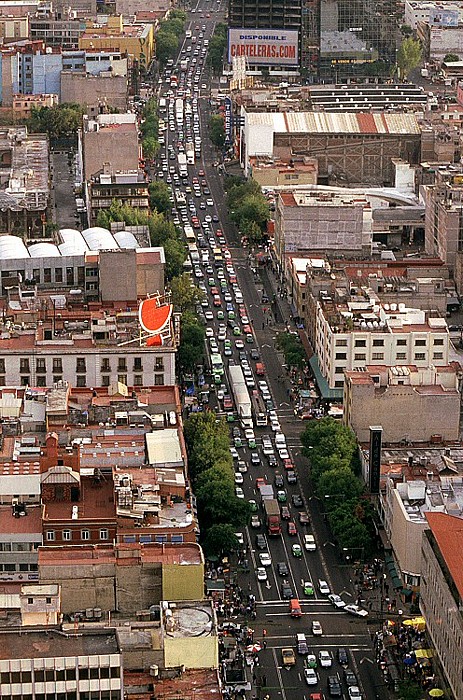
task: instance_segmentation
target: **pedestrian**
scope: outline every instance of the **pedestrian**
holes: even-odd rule
[[[266,687],[267,683],[267,678],[265,674],[262,677],[262,683],[263,687]]]
[[[266,323],[262,322],[262,330],[266,329],[265,328],[265,324]]]
[[[264,638],[262,645],[263,643],[263,649],[265,650],[267,647],[267,642]]]

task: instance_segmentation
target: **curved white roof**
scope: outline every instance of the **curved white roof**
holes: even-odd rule
[[[57,246],[62,256],[82,255],[89,249],[80,231],[72,229],[61,229],[59,232],[61,238],[63,242]]]
[[[111,234],[107,229],[100,227],[92,227],[81,232],[90,250],[95,251],[109,249],[117,249],[118,245]]]
[[[10,235],[3,236],[0,236],[0,258],[4,259],[25,258],[30,258],[29,253],[22,239],[16,236]]]
[[[31,258],[50,257],[60,257],[61,254],[56,245],[48,242],[41,242],[36,244],[29,246],[29,253]]]
[[[124,230],[114,233],[114,238],[118,244],[120,248],[127,249],[135,249],[139,247],[139,245],[135,237],[131,232]]]

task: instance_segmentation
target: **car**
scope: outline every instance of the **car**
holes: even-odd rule
[[[251,452],[251,455],[250,460],[252,465],[256,466],[261,464],[261,462],[259,454],[256,452]]]
[[[234,477],[235,483],[236,484],[243,484],[244,480],[242,473],[238,472],[236,472]]]
[[[295,507],[298,508],[302,508],[304,504],[303,501],[302,497],[298,494],[293,494],[291,497],[292,502]]]
[[[280,472],[275,472],[274,477],[274,483],[276,488],[282,488],[284,485],[284,481],[283,477]]]
[[[325,650],[320,650],[318,655],[320,664],[321,667],[325,667],[327,668],[332,666],[332,658],[330,652]]]
[[[348,687],[353,686],[357,686],[358,684],[357,679],[355,674],[352,670],[348,668],[344,668],[344,679]]]
[[[300,524],[305,525],[311,524],[310,523],[310,517],[306,511],[300,511],[298,517]]]
[[[212,311],[209,310],[205,312],[205,319],[208,320],[213,320],[214,316]]]
[[[327,682],[328,690],[330,697],[342,697],[342,689],[338,677],[333,675],[334,676],[328,676]]]
[[[252,515],[251,517],[250,526],[253,528],[259,528],[261,527],[261,523],[260,519],[258,515]]]
[[[243,460],[239,460],[237,466],[237,468],[238,472],[242,473],[246,473],[248,470],[248,468],[246,462]]]
[[[315,551],[316,549],[316,544],[315,540],[314,535],[310,534],[305,534],[304,537],[304,548],[308,551]]]
[[[284,562],[278,562],[277,565],[277,571],[279,575],[284,576],[288,576],[288,572],[289,573],[287,564]]]
[[[296,543],[294,544],[293,544],[291,548],[293,556],[296,558],[301,558],[302,556],[302,549],[300,545]]]
[[[282,652],[282,662],[283,666],[294,666],[296,663],[296,658],[293,649],[289,648],[283,648],[281,654]]]
[[[257,534],[255,540],[257,549],[266,549],[267,547],[267,543],[264,535],[260,534]]]
[[[332,604],[335,608],[340,609],[345,608],[346,604],[345,601],[343,601],[339,595],[335,594],[328,594],[328,599]]]
[[[283,490],[278,490],[276,496],[277,494],[277,498],[278,502],[282,503],[286,503],[287,501],[287,495],[285,491]]]
[[[294,596],[293,591],[290,585],[287,581],[283,581],[280,588],[281,588],[281,594],[284,600],[285,599],[292,599]]]
[[[268,460],[269,466],[274,467],[276,467],[278,463],[278,462],[274,454],[273,453],[269,455],[268,456]]]
[[[304,677],[307,684],[308,685],[315,685],[319,682],[318,676],[316,672],[313,668],[305,668],[304,671]]]
[[[244,537],[243,533],[239,532],[235,532],[235,537],[237,538],[239,545],[243,546],[244,544]]]
[[[288,484],[293,484],[297,483],[297,476],[295,472],[291,470],[288,470],[286,474]]]
[[[293,536],[297,535],[297,530],[294,522],[290,521],[287,524],[288,535]]]
[[[338,662],[339,662],[341,666],[347,666],[349,661],[348,656],[347,650],[344,648],[338,648],[337,652]]]
[[[362,699],[362,695],[358,686],[349,686],[348,689],[348,694],[349,700],[360,700]]]
[[[283,506],[281,509],[281,518],[284,520],[290,520],[291,518],[290,512],[288,507],[287,506]]]
[[[232,456],[233,459],[238,459],[239,456],[237,451],[235,447],[230,447],[230,452]]]
[[[305,662],[307,667],[310,668],[317,668],[317,659],[315,655],[316,654],[308,653],[306,657],[306,661]]]
[[[312,620],[312,634],[315,636],[321,636],[323,633],[322,627],[320,622],[316,620]]]
[[[318,587],[321,594],[324,595],[329,595],[330,593],[330,589],[328,584],[325,580],[319,579],[318,583]]]
[[[241,500],[244,500],[245,496],[243,491],[242,488],[237,486],[236,488],[235,486],[235,493],[237,498]]]
[[[368,616],[368,612],[364,609],[363,610],[360,606],[353,604],[349,604],[344,607],[344,611],[355,616],[364,618]]]
[[[244,348],[244,342],[239,337],[235,342],[235,346],[237,349],[241,349]]]
[[[306,581],[303,584],[304,595],[314,595],[314,587],[311,581]]]
[[[266,552],[261,552],[259,555],[259,559],[262,566],[267,567],[267,566],[271,566],[271,559],[270,555]]]
[[[258,507],[257,503],[254,499],[250,499],[248,502],[250,507],[251,513],[255,513],[258,512]]]
[[[258,581],[267,581],[268,578],[267,575],[266,569],[263,567],[258,567],[257,570],[257,577]]]

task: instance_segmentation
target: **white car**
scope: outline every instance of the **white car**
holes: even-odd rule
[[[358,686],[350,686],[348,689],[348,696],[350,700],[362,700],[362,696]]]
[[[244,545],[244,537],[243,533],[240,532],[236,532],[234,533],[240,545]]]
[[[319,586],[319,590],[322,595],[329,595],[330,593],[330,589],[326,581],[321,579],[319,579],[318,586]]]
[[[319,650],[319,658],[320,666],[328,668],[332,666],[332,658],[329,652],[325,650],[321,650],[320,652]]]
[[[267,573],[265,568],[263,567],[258,567],[257,570],[257,579],[260,581],[267,581]]]
[[[344,606],[344,610],[349,613],[355,616],[360,617],[364,617],[368,616],[368,612],[357,605],[351,604]]]
[[[233,459],[238,459],[239,456],[237,451],[235,447],[230,447],[230,452],[232,456]]]
[[[244,482],[244,478],[242,473],[238,472],[236,472],[234,477],[235,483],[236,484],[243,484]]]
[[[285,448],[280,448],[282,449],[278,449],[278,452],[280,459],[284,460],[285,459],[289,459],[290,457],[288,450]]]
[[[269,554],[265,552],[263,552],[259,554],[259,556],[260,562],[262,566],[267,567],[267,566],[271,566],[271,558]]]
[[[255,439],[255,435],[254,432],[252,428],[247,428],[245,431],[245,439],[248,440],[253,440]]]
[[[238,472],[245,473],[248,471],[247,463],[242,460],[239,460],[237,466]]]
[[[322,627],[319,621],[313,619],[312,624],[312,634],[315,636],[321,636],[323,633]]]
[[[304,675],[307,685],[316,685],[318,682],[318,677],[316,671],[312,668],[305,668],[304,671]]]
[[[332,603],[335,608],[340,609],[344,608],[346,607],[346,603],[342,600],[340,596],[335,594],[331,594],[327,596],[329,600]]]
[[[210,207],[214,206],[214,203],[212,199],[210,198],[209,197],[206,201],[207,206],[211,206]]]
[[[205,314],[205,319],[209,321],[210,320],[212,321],[214,318],[213,312],[211,311],[206,311]]]
[[[236,488],[235,486],[235,493],[237,498],[241,500],[244,500],[245,496],[243,491],[241,487],[237,486]]]
[[[307,551],[315,551],[316,549],[316,544],[315,540],[314,535],[310,534],[306,534],[305,536],[304,534],[304,546]]]

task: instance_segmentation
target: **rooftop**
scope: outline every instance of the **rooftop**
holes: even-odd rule
[[[80,492],[78,501],[67,502],[63,501],[46,502],[43,507],[43,518],[44,524],[50,525],[54,521],[64,521],[75,522],[73,515],[73,507],[78,505],[78,520],[95,520],[99,521],[111,519],[115,519],[116,513],[114,490],[114,485],[112,479],[101,479],[97,482],[92,478],[80,477]]]
[[[57,658],[70,657],[118,654],[119,652],[115,634],[110,633],[106,630],[90,632],[80,629],[78,634],[68,630],[65,634],[56,629],[48,628],[42,631],[31,631],[23,627],[14,634],[12,630],[0,631],[0,660],[38,659],[45,658],[52,661]]]
[[[156,679],[156,697],[160,700],[178,700],[179,697],[185,698],[191,695],[197,700],[218,700],[221,695],[221,690],[217,671],[207,669],[189,669],[180,676],[174,679],[168,678]]]
[[[10,153],[10,158],[3,161],[5,164],[0,167],[0,180],[3,184],[0,189],[0,208],[18,211],[25,209],[32,211],[41,211],[47,207],[49,196],[49,148],[47,136],[43,134],[28,134],[26,126],[0,128],[0,149],[2,153]]]
[[[442,513],[435,512],[426,514],[427,520],[449,572],[461,598],[463,598],[463,521],[458,518]]]
[[[275,133],[303,133],[336,134],[411,134],[419,135],[421,133],[417,117],[413,114],[367,113],[350,113],[318,112],[313,112],[274,113],[260,112],[246,112],[246,121],[248,126],[258,128],[263,127],[272,128]]]
[[[163,609],[163,622],[166,635],[170,637],[179,638],[183,638],[203,636],[211,636],[216,634],[215,621],[215,614],[212,605],[212,601],[197,602],[181,601],[183,602],[170,603],[169,608]]]

